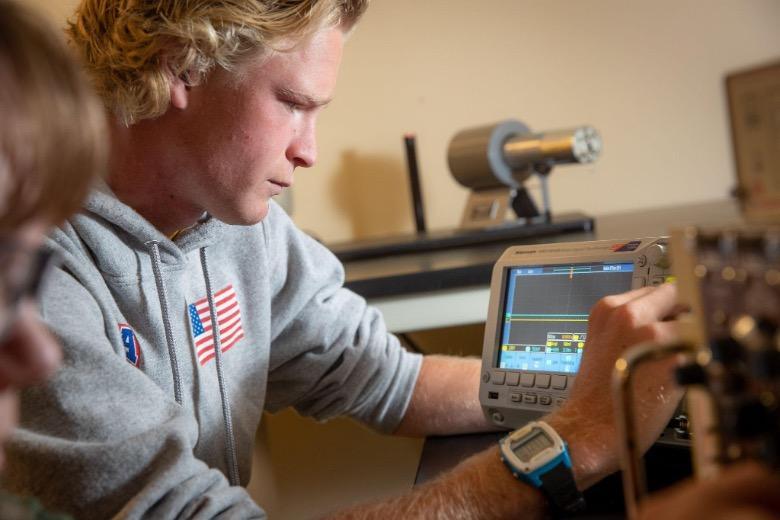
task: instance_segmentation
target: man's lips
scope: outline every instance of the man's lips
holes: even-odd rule
[[[271,191],[270,195],[275,196],[279,195],[283,192],[285,188],[291,187],[291,182],[287,182],[279,180],[271,179],[266,180],[271,186]]]

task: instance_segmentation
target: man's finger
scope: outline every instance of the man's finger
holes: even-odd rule
[[[640,298],[654,291],[656,287],[649,286],[622,293],[607,296],[598,301],[593,307],[590,312],[589,325],[589,330],[600,330],[606,323],[609,318],[616,309],[638,298]]]
[[[635,341],[640,338],[627,336],[629,332],[633,336],[634,331],[644,326],[667,318],[677,307],[677,291],[675,286],[671,284],[664,284],[630,301],[616,309],[610,314],[608,326],[616,330],[623,330],[626,335],[626,339],[631,339]]]
[[[626,338],[629,344],[634,345],[641,343],[653,342],[661,345],[670,343],[678,339],[680,334],[679,325],[678,321],[654,321],[638,328],[633,335]]]
[[[678,293],[676,285],[671,283],[665,283],[654,288],[655,290],[642,295],[632,300],[631,304],[635,304],[639,306],[648,313],[647,317],[653,321],[665,319],[674,315],[681,310],[677,300]]]

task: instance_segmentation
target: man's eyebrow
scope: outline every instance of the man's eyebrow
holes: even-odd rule
[[[277,88],[277,94],[286,99],[294,102],[303,106],[314,108],[323,107],[329,104],[332,100],[332,98],[319,99],[286,87]]]

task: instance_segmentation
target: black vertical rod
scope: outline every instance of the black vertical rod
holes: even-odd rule
[[[408,171],[411,189],[412,201],[414,211],[415,223],[417,233],[426,233],[426,228],[419,175],[418,164],[416,153],[416,139],[414,134],[408,133],[404,137]]]

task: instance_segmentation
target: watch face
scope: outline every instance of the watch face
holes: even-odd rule
[[[546,449],[554,447],[555,443],[542,429],[535,429],[532,433],[515,443],[512,443],[511,448],[513,452],[521,462],[529,463],[533,457],[537,455]]]

